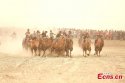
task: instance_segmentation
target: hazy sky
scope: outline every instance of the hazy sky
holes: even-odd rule
[[[115,29],[119,29],[117,28],[124,29],[125,31],[125,0],[0,0],[0,27],[21,27],[25,28],[43,27],[74,27],[83,28],[81,27],[88,28],[93,28],[93,29],[97,28],[110,29],[108,28]]]

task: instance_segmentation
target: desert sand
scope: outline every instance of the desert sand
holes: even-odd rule
[[[121,40],[105,40],[105,45],[101,53],[101,55],[102,56],[98,57],[95,55],[94,54],[94,46],[92,41],[92,48],[91,55],[87,57],[83,57],[82,54],[82,50],[78,46],[77,42],[79,41],[76,39],[74,39],[74,49],[72,53],[72,58],[66,57],[57,57],[51,56],[51,55],[46,57],[38,56],[32,56],[30,52],[26,52],[26,51],[22,49],[22,43],[21,45],[22,39],[23,38],[18,38],[13,40],[9,38],[8,39],[3,41],[0,47],[0,83],[125,83],[125,41]],[[97,78],[99,73],[109,73],[115,75],[121,75],[124,77],[121,79],[99,79]]]

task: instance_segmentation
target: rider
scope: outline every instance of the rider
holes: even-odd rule
[[[50,30],[50,38],[53,39],[55,34],[51,31],[53,30]]]
[[[61,36],[62,32],[60,31],[59,31],[56,36],[56,38],[59,38]]]
[[[97,34],[96,32],[96,40],[98,38],[102,38],[103,37],[101,32],[99,30]]]
[[[86,31],[83,35],[84,40],[85,38],[89,38],[89,33],[87,32]]]
[[[45,38],[47,37],[47,31],[43,32],[45,31],[42,32],[42,37]]]
[[[72,38],[72,32],[70,31],[68,31],[68,36],[67,34],[68,38]]]
[[[89,33],[87,32],[82,32],[81,37],[79,40],[79,43],[83,38],[84,40],[85,43],[85,39],[88,39],[89,37]]]
[[[96,35],[95,44],[97,42],[98,38],[102,38],[101,39],[104,43],[103,37],[100,33]]]
[[[31,36],[30,31],[28,28],[27,31],[25,34],[24,42],[26,42],[30,41]]]
[[[64,31],[63,30],[63,34],[66,38],[67,37],[67,33]]]
[[[25,32],[26,38],[28,38],[30,37],[30,30],[28,28],[26,34]]]
[[[36,39],[37,36],[35,30],[31,35],[32,39]]]
[[[40,31],[38,29],[36,33],[36,38],[39,39],[40,39]]]
[[[60,37],[61,37],[62,33],[63,32],[59,31],[56,36],[55,43],[57,42]]]

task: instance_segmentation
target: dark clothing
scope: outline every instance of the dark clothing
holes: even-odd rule
[[[55,37],[52,35],[56,35],[52,32],[50,32],[50,38],[53,39]]]
[[[61,36],[61,33],[58,33],[56,36],[57,38]]]
[[[67,33],[65,32],[62,33],[64,34],[62,35],[67,36]]]
[[[46,33],[44,31],[42,34],[42,37],[46,37]]]

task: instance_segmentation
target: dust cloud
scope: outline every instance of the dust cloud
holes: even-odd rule
[[[4,29],[4,30],[0,36],[0,53],[5,54],[3,55],[14,56],[30,56],[30,53],[25,51],[22,47],[22,42],[24,38],[24,31],[21,31],[17,29],[18,30],[11,29],[11,31],[10,31],[6,29]],[[16,34],[15,38],[14,38],[11,36],[14,31]]]
[[[74,39],[74,48],[72,54],[73,57],[72,58],[60,57],[53,57],[55,58],[50,57],[44,58],[46,57],[35,57],[30,54],[30,52],[28,52],[22,49],[22,41],[24,37],[25,30],[20,31],[12,30],[12,31],[6,30],[10,32],[7,33],[6,31],[2,34],[1,33],[0,40],[1,43],[0,48],[0,82],[3,83],[50,83],[51,80],[51,83],[101,83],[125,83],[125,80],[123,76],[123,79],[98,79],[97,77],[99,73],[110,73],[114,75],[120,75],[125,76],[125,72],[124,74],[125,68],[125,45],[125,41],[113,40],[105,40],[105,45],[102,52],[100,57],[93,55],[94,50],[93,45],[93,39],[92,42],[92,51],[89,57],[83,57],[82,55],[82,51],[78,45],[78,39]],[[9,35],[14,31],[17,32],[17,37],[14,39]]]
[[[0,37],[0,44],[1,42],[0,49],[0,53],[3,53],[10,56],[29,56],[27,57],[32,56],[31,52],[29,51],[24,50],[22,47],[22,42],[25,36],[25,33],[27,29],[13,29],[9,30],[11,29],[5,29],[7,30],[3,30],[2,35]],[[78,39],[74,38],[73,41],[73,47],[72,56],[82,56],[82,50],[79,46],[78,43]],[[14,31],[16,33],[16,37],[14,38],[11,37],[11,35]],[[30,28],[30,32],[33,33],[34,30],[36,31],[38,29],[35,30],[36,29],[31,29]],[[93,50],[94,45],[93,44],[93,39],[91,45],[92,43],[92,48]],[[53,30],[55,34],[56,32],[57,34],[57,30]],[[48,30],[48,34],[46,35],[49,35],[49,30],[46,29],[47,32]],[[94,53],[94,50],[91,51],[91,53]],[[40,31],[42,32],[41,29]]]

